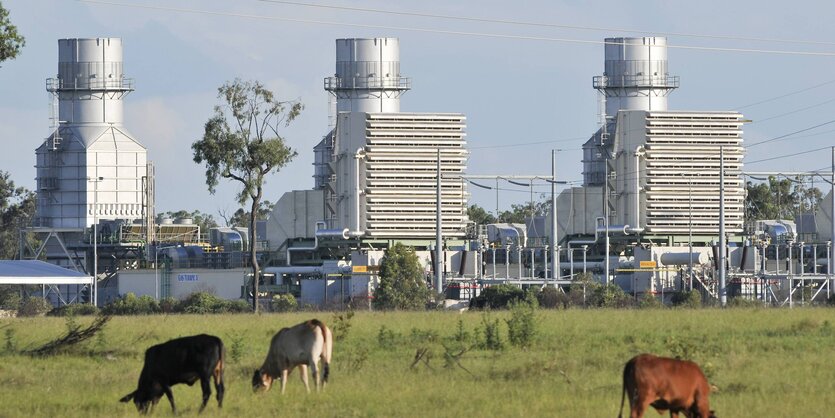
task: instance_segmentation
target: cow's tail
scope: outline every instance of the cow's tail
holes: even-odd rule
[[[216,392],[216,398],[218,402],[218,406],[222,408],[222,404],[225,391],[225,387],[223,381],[226,355],[225,351],[225,347],[222,341],[218,337],[218,359],[213,372],[214,383]]]
[[[618,418],[622,418],[622,414],[626,396],[627,390],[627,382],[629,375],[633,370],[634,366],[632,359],[624,366],[623,377],[623,383],[621,404],[620,405]]]
[[[332,356],[333,340],[333,336],[330,329],[325,324],[315,318],[312,322],[315,326],[319,327],[323,336],[323,347],[321,356],[323,361],[322,380],[324,384],[328,381],[329,373],[329,366]]]

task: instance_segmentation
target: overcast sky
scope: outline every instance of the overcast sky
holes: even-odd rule
[[[603,72],[603,45],[592,42],[611,36],[667,35],[669,46],[680,46],[791,51],[787,54],[669,48],[669,74],[680,76],[681,87],[669,96],[669,110],[739,110],[753,122],[744,126],[746,145],[804,130],[798,134],[748,149],[745,171],[799,171],[829,169],[832,154],[827,148],[835,143],[835,2],[689,1],[448,1],[314,0],[323,5],[599,28],[595,30],[505,24],[319,8],[266,1],[106,0],[115,3],[217,12],[213,14],[70,1],[4,0],[11,19],[27,40],[20,56],[0,67],[0,169],[10,172],[15,183],[34,189],[35,150],[49,133],[49,99],[44,80],[57,74],[57,39],[79,37],[122,37],[125,74],[135,80],[136,91],[126,97],[125,125],[146,148],[157,169],[157,211],[196,209],[217,215],[218,210],[235,211],[235,184],[222,183],[214,197],[207,192],[202,167],[192,162],[191,143],[198,139],[216,101],[216,87],[236,77],[261,80],[283,99],[300,99],[306,106],[301,116],[284,132],[289,144],[300,152],[296,160],[268,181],[265,198],[276,202],[285,191],[313,187],[312,148],[327,131],[327,96],[321,79],[334,73],[335,39],[353,37],[399,37],[401,47],[401,74],[412,79],[412,90],[401,98],[401,111],[464,113],[467,117],[470,174],[550,174],[550,149],[558,149],[558,177],[571,181],[581,181],[581,144],[597,129],[597,93],[591,86],[592,77]],[[498,199],[501,210],[530,199],[527,188],[504,183]],[[471,187],[473,202],[495,211],[496,193]],[[825,55],[801,55],[797,52],[817,52]],[[726,38],[686,35],[722,35]],[[817,151],[763,161],[812,150]]]

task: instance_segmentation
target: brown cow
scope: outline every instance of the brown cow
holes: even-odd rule
[[[629,360],[624,367],[623,378],[623,391],[619,417],[621,418],[625,397],[629,393],[630,411],[630,418],[642,418],[649,405],[661,413],[669,409],[671,418],[676,418],[681,411],[689,418],[715,418],[714,412],[709,409],[709,397],[710,388],[706,378],[695,362],[655,356],[650,354],[641,354]]]

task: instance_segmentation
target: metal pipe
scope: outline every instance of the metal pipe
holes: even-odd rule
[[[552,263],[557,263],[558,261],[557,246],[559,241],[557,235],[558,231],[557,216],[556,193],[556,150],[552,150],[552,181],[550,185],[551,187],[551,235],[550,239],[551,257]],[[555,282],[559,277],[557,268],[552,268],[551,277]]]
[[[335,238],[335,235],[338,231],[339,235],[343,239],[347,239],[349,230],[347,228],[340,230],[324,230],[325,225],[325,221],[317,221],[315,224],[314,239],[314,245],[311,247],[290,247],[289,244],[286,250],[286,262],[289,267],[291,264],[291,251],[307,251],[316,250],[318,247],[318,241],[320,237],[325,238]],[[320,230],[323,233],[320,235]]]
[[[584,277],[587,272],[587,253],[588,245],[582,245],[583,251],[583,269]]]
[[[636,150],[634,155],[635,161],[635,205],[634,228],[640,228],[640,189],[641,191],[640,182],[640,157],[645,155],[645,150],[643,146],[639,146]]]
[[[720,303],[722,307],[726,306],[727,302],[725,274],[725,219],[724,180],[724,146],[719,146],[720,162],[720,169],[719,178],[720,182],[719,195],[720,202],[719,227],[719,289]]]
[[[365,155],[364,149],[360,146],[357,150],[354,156],[355,162],[355,177],[354,192],[355,204],[354,223],[352,233],[353,236],[361,236],[365,234],[361,229],[360,220],[360,197],[362,193],[360,182],[360,161]]]
[[[800,242],[798,243],[800,250],[799,258],[800,260],[800,275],[803,276],[805,272],[804,253],[804,247],[805,243],[804,242]]]
[[[436,194],[436,255],[435,259],[436,263],[436,293],[440,294],[443,289],[443,265],[442,242],[442,194],[441,189],[442,185],[441,156],[441,151],[439,147],[437,150],[437,171]]]

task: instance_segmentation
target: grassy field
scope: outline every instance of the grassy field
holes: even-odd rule
[[[707,309],[703,310],[579,310],[537,312],[538,335],[529,349],[514,348],[507,343],[507,312],[358,313],[348,321],[328,312],[260,315],[179,315],[113,318],[102,333],[74,352],[47,358],[32,358],[13,351],[31,348],[62,334],[67,328],[66,318],[0,319],[0,353],[0,417],[94,416],[98,417],[137,416],[132,404],[118,403],[119,398],[135,389],[145,348],[171,338],[205,332],[222,337],[227,348],[226,397],[224,409],[219,411],[213,397],[203,416],[370,417],[616,417],[621,397],[622,365],[635,354],[645,352],[690,358],[700,363],[717,391],[710,398],[719,417],[823,417],[835,414],[828,409],[835,399],[835,309]],[[276,390],[260,395],[252,394],[249,383],[253,370],[262,363],[271,336],[279,329],[313,317],[323,320],[343,337],[335,345],[330,384],[324,393],[306,395],[296,372],[291,376],[285,397]],[[445,360],[445,354],[456,354],[482,330],[485,319],[499,320],[504,350],[472,349],[454,360]],[[178,385],[173,390],[181,415],[195,415],[200,401],[200,386]],[[170,408],[163,397],[153,415],[172,416]],[[426,349],[426,361],[410,367],[418,349]],[[84,325],[93,319],[84,317],[74,319]]]

